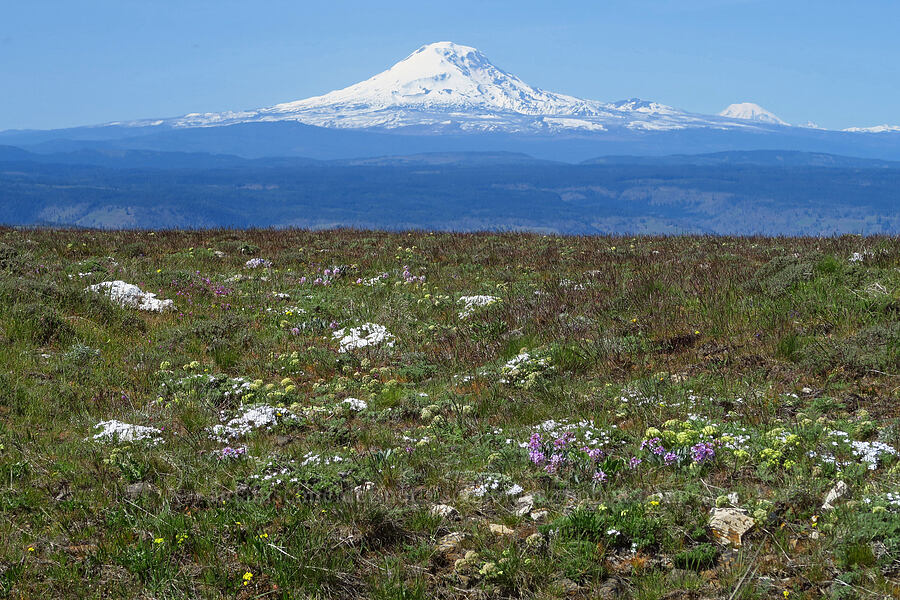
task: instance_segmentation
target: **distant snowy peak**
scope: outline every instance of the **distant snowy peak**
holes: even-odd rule
[[[884,125],[869,127],[853,127],[844,129],[843,131],[848,132],[877,133],[887,133],[900,132],[900,126],[893,126],[885,124]]]
[[[274,110],[292,111],[323,106],[357,106],[363,104],[374,108],[411,107],[430,109],[439,108],[478,108],[513,112],[527,115],[548,114],[595,114],[600,107],[600,103],[549,92],[530,86],[517,77],[493,65],[487,57],[475,48],[448,42],[439,42],[423,46],[387,70],[365,81],[319,96],[275,106]]]
[[[752,121],[763,123],[779,125],[789,125],[779,117],[755,103],[744,102],[729,105],[726,109],[719,113],[719,116],[728,118]]]

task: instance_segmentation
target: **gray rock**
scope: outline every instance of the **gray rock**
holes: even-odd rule
[[[156,495],[160,492],[153,484],[146,482],[137,482],[128,485],[125,489],[125,494],[131,499],[136,499],[142,497],[147,497]]]
[[[465,538],[466,534],[463,532],[452,532],[439,539],[435,547],[435,551],[441,554],[445,554],[456,550]]]

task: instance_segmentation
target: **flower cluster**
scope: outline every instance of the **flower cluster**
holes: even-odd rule
[[[235,447],[227,446],[215,452],[216,458],[220,460],[237,459],[246,455],[248,450],[246,446]]]
[[[595,481],[606,481],[606,474],[597,466],[607,454],[601,447],[579,444],[573,431],[567,431],[555,437],[551,436],[544,437],[540,432],[533,432],[526,446],[531,464],[542,467],[546,473],[558,476],[562,474],[591,473]]]
[[[272,261],[262,258],[252,258],[245,262],[245,267],[250,269],[265,268],[267,269],[272,267]]]
[[[463,309],[458,313],[459,318],[463,319],[473,314],[477,308],[488,306],[496,303],[500,301],[499,297],[487,295],[477,295],[473,296],[463,296],[459,298],[459,303],[464,304]]]
[[[394,337],[387,330],[384,326],[373,323],[367,323],[358,327],[350,328],[343,328],[332,333],[333,338],[339,342],[339,352],[344,353],[351,350],[383,344],[388,347],[394,347]]]
[[[539,353],[529,353],[527,349],[522,349],[519,354],[508,361],[500,367],[500,382],[527,389],[536,385],[544,377],[552,373],[554,369],[550,356]]]

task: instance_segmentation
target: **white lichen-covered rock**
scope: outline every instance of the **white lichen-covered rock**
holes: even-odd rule
[[[522,496],[517,499],[514,511],[515,515],[520,517],[532,512],[534,505],[534,496],[530,494]]]
[[[463,296],[459,298],[459,302],[463,304],[463,308],[459,313],[459,318],[465,318],[474,313],[477,308],[487,306],[495,303],[500,300],[498,297],[486,295],[477,295],[473,296]]]
[[[109,420],[98,423],[95,427],[101,430],[93,436],[94,440],[102,442],[128,442],[147,441],[150,445],[155,445],[162,442],[161,434],[161,430],[151,427],[130,424],[116,420]]]
[[[114,281],[108,281],[88,286],[84,291],[100,294],[107,297],[113,302],[125,308],[134,308],[140,310],[152,312],[161,312],[165,310],[174,309],[174,302],[170,300],[162,300],[157,298],[155,294],[141,290],[138,286],[119,280]]]
[[[382,345],[389,347],[394,347],[394,336],[388,332],[384,326],[373,323],[367,323],[358,327],[350,328],[343,328],[332,333],[333,338],[337,340],[340,346],[339,352],[344,353],[348,351],[366,347],[369,346]]]
[[[843,480],[839,480],[831,490],[827,494],[822,506],[822,510],[832,510],[836,501],[847,493],[848,489],[847,485]]]

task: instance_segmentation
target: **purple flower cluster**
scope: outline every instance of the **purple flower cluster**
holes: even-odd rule
[[[592,464],[597,462],[603,457],[604,453],[600,448],[593,448],[586,446],[576,447],[576,438],[573,432],[566,432],[552,440],[544,440],[540,433],[533,433],[527,445],[529,459],[534,465],[543,466],[546,473],[555,474],[565,467],[570,466],[584,465],[586,456],[588,462]]]
[[[663,445],[659,437],[655,437],[644,441],[641,444],[640,449],[650,451],[655,456],[660,457],[665,465],[668,466],[678,462],[678,455],[673,452],[667,450]]]
[[[424,283],[426,279],[424,275],[419,276],[415,276],[410,272],[409,267],[405,265],[403,268],[404,270],[402,276],[406,283]]]
[[[219,460],[233,459],[237,459],[247,454],[247,446],[233,447],[229,446],[222,449],[215,454]]]
[[[711,459],[715,456],[715,452],[713,444],[710,442],[701,442],[691,447],[691,457],[695,463],[701,463]]]
[[[546,460],[546,456],[543,450],[543,445],[540,433],[533,433],[528,444],[529,458],[534,465],[542,465]]]
[[[648,440],[644,440],[641,444],[640,448],[643,450],[648,450],[654,454],[654,455],[661,456],[665,454],[666,450],[662,444],[660,437],[655,437]]]

